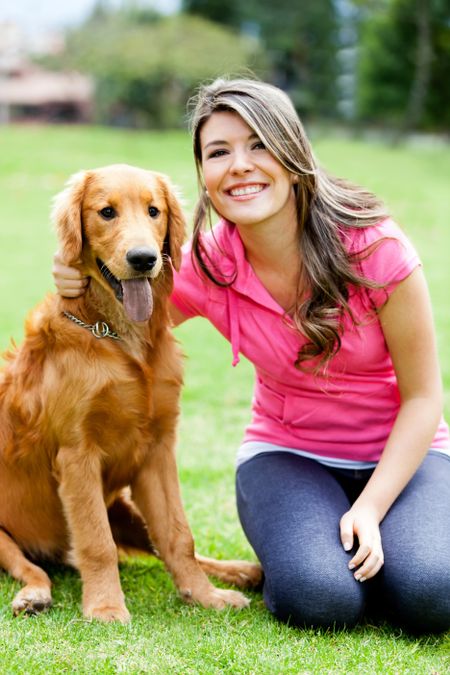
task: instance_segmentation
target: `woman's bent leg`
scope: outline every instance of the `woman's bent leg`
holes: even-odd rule
[[[339,536],[339,519],[349,508],[349,501],[339,483],[325,467],[312,460],[281,451],[257,455],[239,467],[236,478],[238,511],[243,528],[264,569],[264,599],[269,611],[282,620],[305,626],[351,626],[357,622],[364,610],[366,589],[363,584],[356,582],[347,567],[350,555],[344,551]]]
[[[382,602],[391,618],[415,632],[438,632],[450,629],[450,458],[431,452],[390,510],[381,525],[381,530],[385,559],[384,567],[373,581],[378,603]]]

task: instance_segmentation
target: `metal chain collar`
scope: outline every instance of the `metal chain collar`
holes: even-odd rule
[[[94,324],[87,324],[68,312],[63,310],[63,314],[69,319],[79,326],[88,329],[96,338],[101,339],[107,337],[117,340],[121,340],[121,337],[110,329],[107,323],[102,321],[98,321]]]

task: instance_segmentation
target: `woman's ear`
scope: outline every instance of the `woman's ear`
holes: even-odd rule
[[[89,174],[86,170],[73,175],[67,183],[65,189],[54,197],[52,212],[52,219],[57,235],[60,246],[60,252],[65,263],[70,264],[79,261],[81,256],[83,239],[82,230],[82,204]]]

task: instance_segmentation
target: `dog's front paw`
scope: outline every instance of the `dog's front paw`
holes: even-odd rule
[[[237,591],[220,589],[212,585],[208,589],[197,595],[188,590],[180,592],[182,597],[186,602],[196,602],[207,608],[211,608],[221,610],[229,606],[237,608],[244,608],[250,606],[250,600],[241,593]]]
[[[131,617],[124,603],[123,605],[111,605],[92,607],[84,610],[84,617],[90,620],[96,620],[107,623],[114,622],[119,622],[125,624],[129,622]]]
[[[36,586],[24,586],[15,597],[12,603],[12,607],[14,615],[17,616],[21,614],[32,615],[37,615],[47,610],[52,604],[52,599],[50,589]]]

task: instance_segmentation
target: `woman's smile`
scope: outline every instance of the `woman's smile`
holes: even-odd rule
[[[255,183],[257,184],[245,184],[233,186],[233,187],[226,190],[230,196],[239,200],[240,201],[251,198],[260,193],[267,188],[267,184]]]

